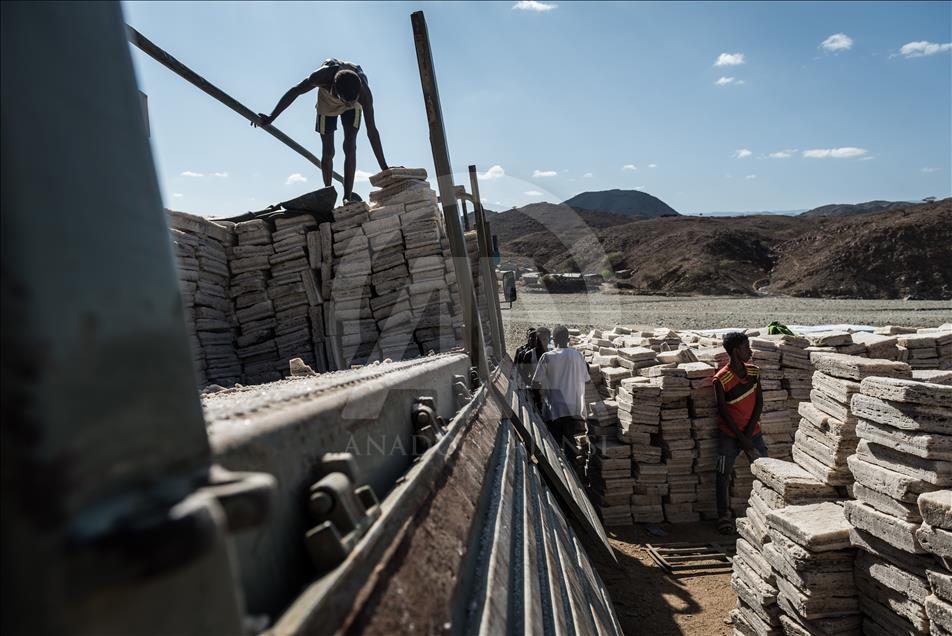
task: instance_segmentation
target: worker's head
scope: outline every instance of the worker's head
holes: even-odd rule
[[[563,325],[557,325],[553,331],[553,339],[554,343],[557,348],[566,348],[569,344],[569,333],[567,328]]]
[[[536,330],[537,346],[543,350],[547,350],[549,345],[551,332],[547,327],[541,327]]]
[[[537,333],[535,328],[528,328],[526,334],[526,340],[529,347],[535,347],[537,339]]]
[[[348,70],[340,70],[335,75],[333,80],[332,89],[333,94],[343,101],[349,104],[355,102],[358,98],[361,86],[361,81],[358,75],[354,71]]]
[[[731,332],[724,335],[723,340],[723,347],[730,357],[732,361],[746,362],[750,360],[752,356],[748,336],[741,332]]]

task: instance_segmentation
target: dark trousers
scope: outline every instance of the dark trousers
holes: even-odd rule
[[[587,430],[585,418],[568,416],[545,422],[547,427],[565,456],[574,467],[580,476],[584,476],[588,451]]]
[[[716,488],[717,510],[719,518],[726,516],[730,509],[729,502],[729,494],[730,482],[734,464],[742,448],[736,439],[720,432],[719,437],[719,450],[716,471]],[[754,446],[761,457],[768,457],[768,450],[761,434],[757,434],[752,440]]]

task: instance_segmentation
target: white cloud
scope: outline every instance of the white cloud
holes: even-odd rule
[[[622,166],[622,170],[625,171],[635,171],[638,169],[636,165],[630,164],[626,164]]]
[[[869,161],[874,159],[876,157],[872,156],[864,156],[859,159],[861,161]]]
[[[184,171],[180,173],[180,176],[197,178],[204,177],[204,175],[205,174],[192,171],[188,170],[190,171]]]
[[[715,66],[721,67],[722,66],[733,66],[740,65],[745,63],[745,57],[743,53],[721,53],[715,63]]]
[[[829,52],[837,52],[851,49],[854,42],[850,37],[843,33],[836,33],[825,39],[820,45],[820,47]]]
[[[356,169],[355,172],[355,182],[368,182],[371,175],[372,177],[374,173],[370,172],[362,171],[364,170]]]
[[[735,151],[733,157],[739,159],[747,158],[753,154],[749,149],[743,148]]]
[[[513,5],[511,9],[516,10],[538,12],[547,12],[556,9],[559,5],[533,0],[520,0]]]
[[[745,82],[734,77],[730,76],[723,76],[716,80],[715,84],[719,86],[736,85],[743,85]]]
[[[902,46],[900,50],[900,54],[907,58],[912,58],[928,56],[937,54],[941,52],[952,50],[952,43],[939,44],[926,41],[919,41],[915,42],[910,42]]]
[[[174,198],[182,198],[184,194],[180,193],[173,193],[172,196]]]
[[[592,178],[593,176],[594,175],[590,172],[588,172],[583,175],[583,178]]]
[[[286,185],[291,185],[297,183],[303,183],[307,181],[306,177],[299,173],[296,173],[289,175],[286,181]]]
[[[775,159],[783,159],[790,158],[796,151],[796,149],[785,149],[785,150],[769,153],[768,156]]]
[[[851,158],[860,157],[868,153],[867,149],[852,147],[841,147],[843,148],[821,149],[813,149],[803,151],[802,156],[805,158]]]
[[[642,185],[634,187],[634,190],[641,191],[643,191],[645,188],[646,187]]]
[[[499,165],[492,165],[486,172],[482,173],[477,173],[478,179],[483,180],[491,180],[501,178],[505,176],[505,172],[503,168]]]
[[[535,169],[532,176],[534,178],[541,178],[552,177],[557,176],[557,172],[553,170],[541,170]]]
[[[936,168],[930,167],[923,167],[920,172],[927,173],[931,173],[936,172]]]
[[[543,193],[539,191],[535,190],[532,190],[524,192],[525,195],[533,197],[538,197],[543,196]]]
[[[657,164],[652,163],[647,165],[648,168],[652,168],[652,169],[657,167]]]
[[[750,174],[745,176],[745,179],[750,180],[756,179],[758,175],[754,174]]]
[[[211,176],[222,178],[228,178],[230,173],[226,172],[216,172],[211,174],[213,175]]]

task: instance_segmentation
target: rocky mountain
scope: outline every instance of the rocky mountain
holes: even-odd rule
[[[627,190],[613,189],[603,191],[583,192],[565,201],[564,205],[577,209],[617,214],[630,217],[653,218],[664,216],[675,216],[679,213],[659,199],[645,192],[634,190]]]
[[[539,204],[531,210],[516,209],[491,217],[492,229],[499,237],[503,259],[555,272],[609,273],[621,269],[633,269],[633,276],[622,283],[635,292],[658,294],[753,294],[760,290],[771,294],[822,297],[885,298],[907,297],[949,299],[952,293],[952,198],[932,203],[912,204],[883,212],[843,217],[758,215],[720,218],[683,216],[648,219],[633,219],[615,214],[566,211],[566,206]]]
[[[886,211],[892,209],[903,208],[913,205],[909,202],[893,202],[877,200],[863,203],[853,204],[833,204],[821,206],[802,213],[803,216],[814,217],[838,217],[872,213]]]

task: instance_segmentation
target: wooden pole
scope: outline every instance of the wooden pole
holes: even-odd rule
[[[475,295],[472,276],[459,214],[459,210],[450,160],[432,54],[425,17],[422,11],[411,13],[411,21],[424,101],[429,129],[430,144],[434,160],[443,215],[460,293],[460,302],[464,323],[464,339],[468,352],[484,383],[489,377],[489,371],[484,349],[482,332]]]
[[[135,29],[126,24],[127,40],[140,50],[158,62],[241,116],[248,121],[258,124],[261,129],[270,134],[320,169],[322,164],[319,159],[305,148],[273,125],[261,126],[257,114],[217,87],[149,40]],[[333,178],[343,184],[343,176],[333,171]]]
[[[505,355],[505,339],[501,319],[501,310],[499,304],[497,282],[493,263],[489,222],[486,220],[479,193],[477,170],[475,165],[469,165],[469,171],[471,186],[471,191],[475,217],[475,226],[477,231],[480,261],[480,271],[486,298],[495,352],[498,359],[502,360]]]

